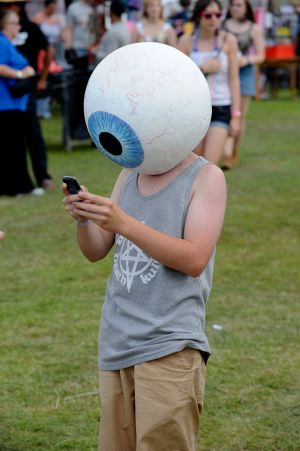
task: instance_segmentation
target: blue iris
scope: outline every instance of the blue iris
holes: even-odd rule
[[[140,141],[137,135],[131,126],[121,119],[113,114],[101,111],[93,112],[88,120],[88,130],[97,148],[106,156],[116,163],[123,167],[130,168],[135,168],[142,164],[144,160],[144,152]]]

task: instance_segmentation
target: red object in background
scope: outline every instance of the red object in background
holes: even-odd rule
[[[266,47],[266,59],[284,59],[291,58],[295,57],[295,45],[293,44],[283,44],[279,45],[276,45],[268,47]]]
[[[45,50],[40,50],[38,54],[38,59],[37,64],[38,72],[41,73],[43,69],[44,65],[44,59],[46,55],[46,54]],[[48,68],[49,73],[59,73],[64,71],[64,68],[56,63],[55,59],[50,62],[49,69]]]

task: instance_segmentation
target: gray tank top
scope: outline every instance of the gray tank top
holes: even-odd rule
[[[207,360],[210,350],[205,331],[205,307],[211,288],[215,249],[203,273],[195,278],[169,268],[152,259],[134,244],[122,236],[117,234],[115,238],[115,250],[112,273],[107,286],[106,298],[103,306],[99,339],[99,368],[105,370],[117,370],[168,355],[188,347],[201,350]],[[126,212],[142,222],[159,231],[183,239],[185,220],[193,184],[199,170],[208,162],[199,157],[163,189],[152,195],[144,196],[137,189],[137,174],[131,174],[127,179],[120,198],[120,205]]]

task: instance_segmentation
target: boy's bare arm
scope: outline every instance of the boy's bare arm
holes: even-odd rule
[[[84,217],[79,214],[74,213],[74,209],[73,206],[75,202],[82,202],[78,194],[74,195],[68,195],[67,189],[65,184],[63,184],[62,190],[65,195],[64,202],[65,208],[69,213],[77,222],[77,238],[78,244],[82,252],[89,261],[94,262],[101,260],[108,254],[114,243],[114,232],[102,228],[94,222],[90,221],[87,223],[88,218]],[[111,196],[111,201],[118,203],[122,186],[129,173],[128,171],[123,170],[117,180]],[[87,192],[87,188],[83,187],[83,192]]]
[[[134,243],[147,254],[164,265],[192,276],[196,277],[203,271],[211,255],[219,237],[223,223],[226,203],[226,187],[225,178],[221,170],[215,166],[209,164],[202,168],[194,186],[193,194],[187,214],[184,237],[180,239],[155,230],[125,213],[114,200],[83,192],[77,195],[86,202],[74,202],[74,214],[91,220],[101,228],[112,233],[119,233]]]

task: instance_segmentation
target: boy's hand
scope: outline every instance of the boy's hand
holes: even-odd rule
[[[79,217],[81,221],[91,220],[100,227],[105,230],[115,233],[120,233],[126,229],[126,227],[128,216],[118,205],[110,199],[89,193],[85,190],[76,195],[76,199],[73,200],[71,208],[73,217]]]
[[[81,200],[78,194],[72,195],[70,195],[67,189],[67,184],[63,183],[61,188],[63,193],[65,196],[63,200],[64,206],[65,206],[65,210],[78,222],[85,222],[86,218],[82,217],[79,215],[74,213],[74,209],[73,206],[74,202],[80,202]],[[81,187],[83,191],[81,192],[88,192],[87,188],[85,186],[81,186]]]

